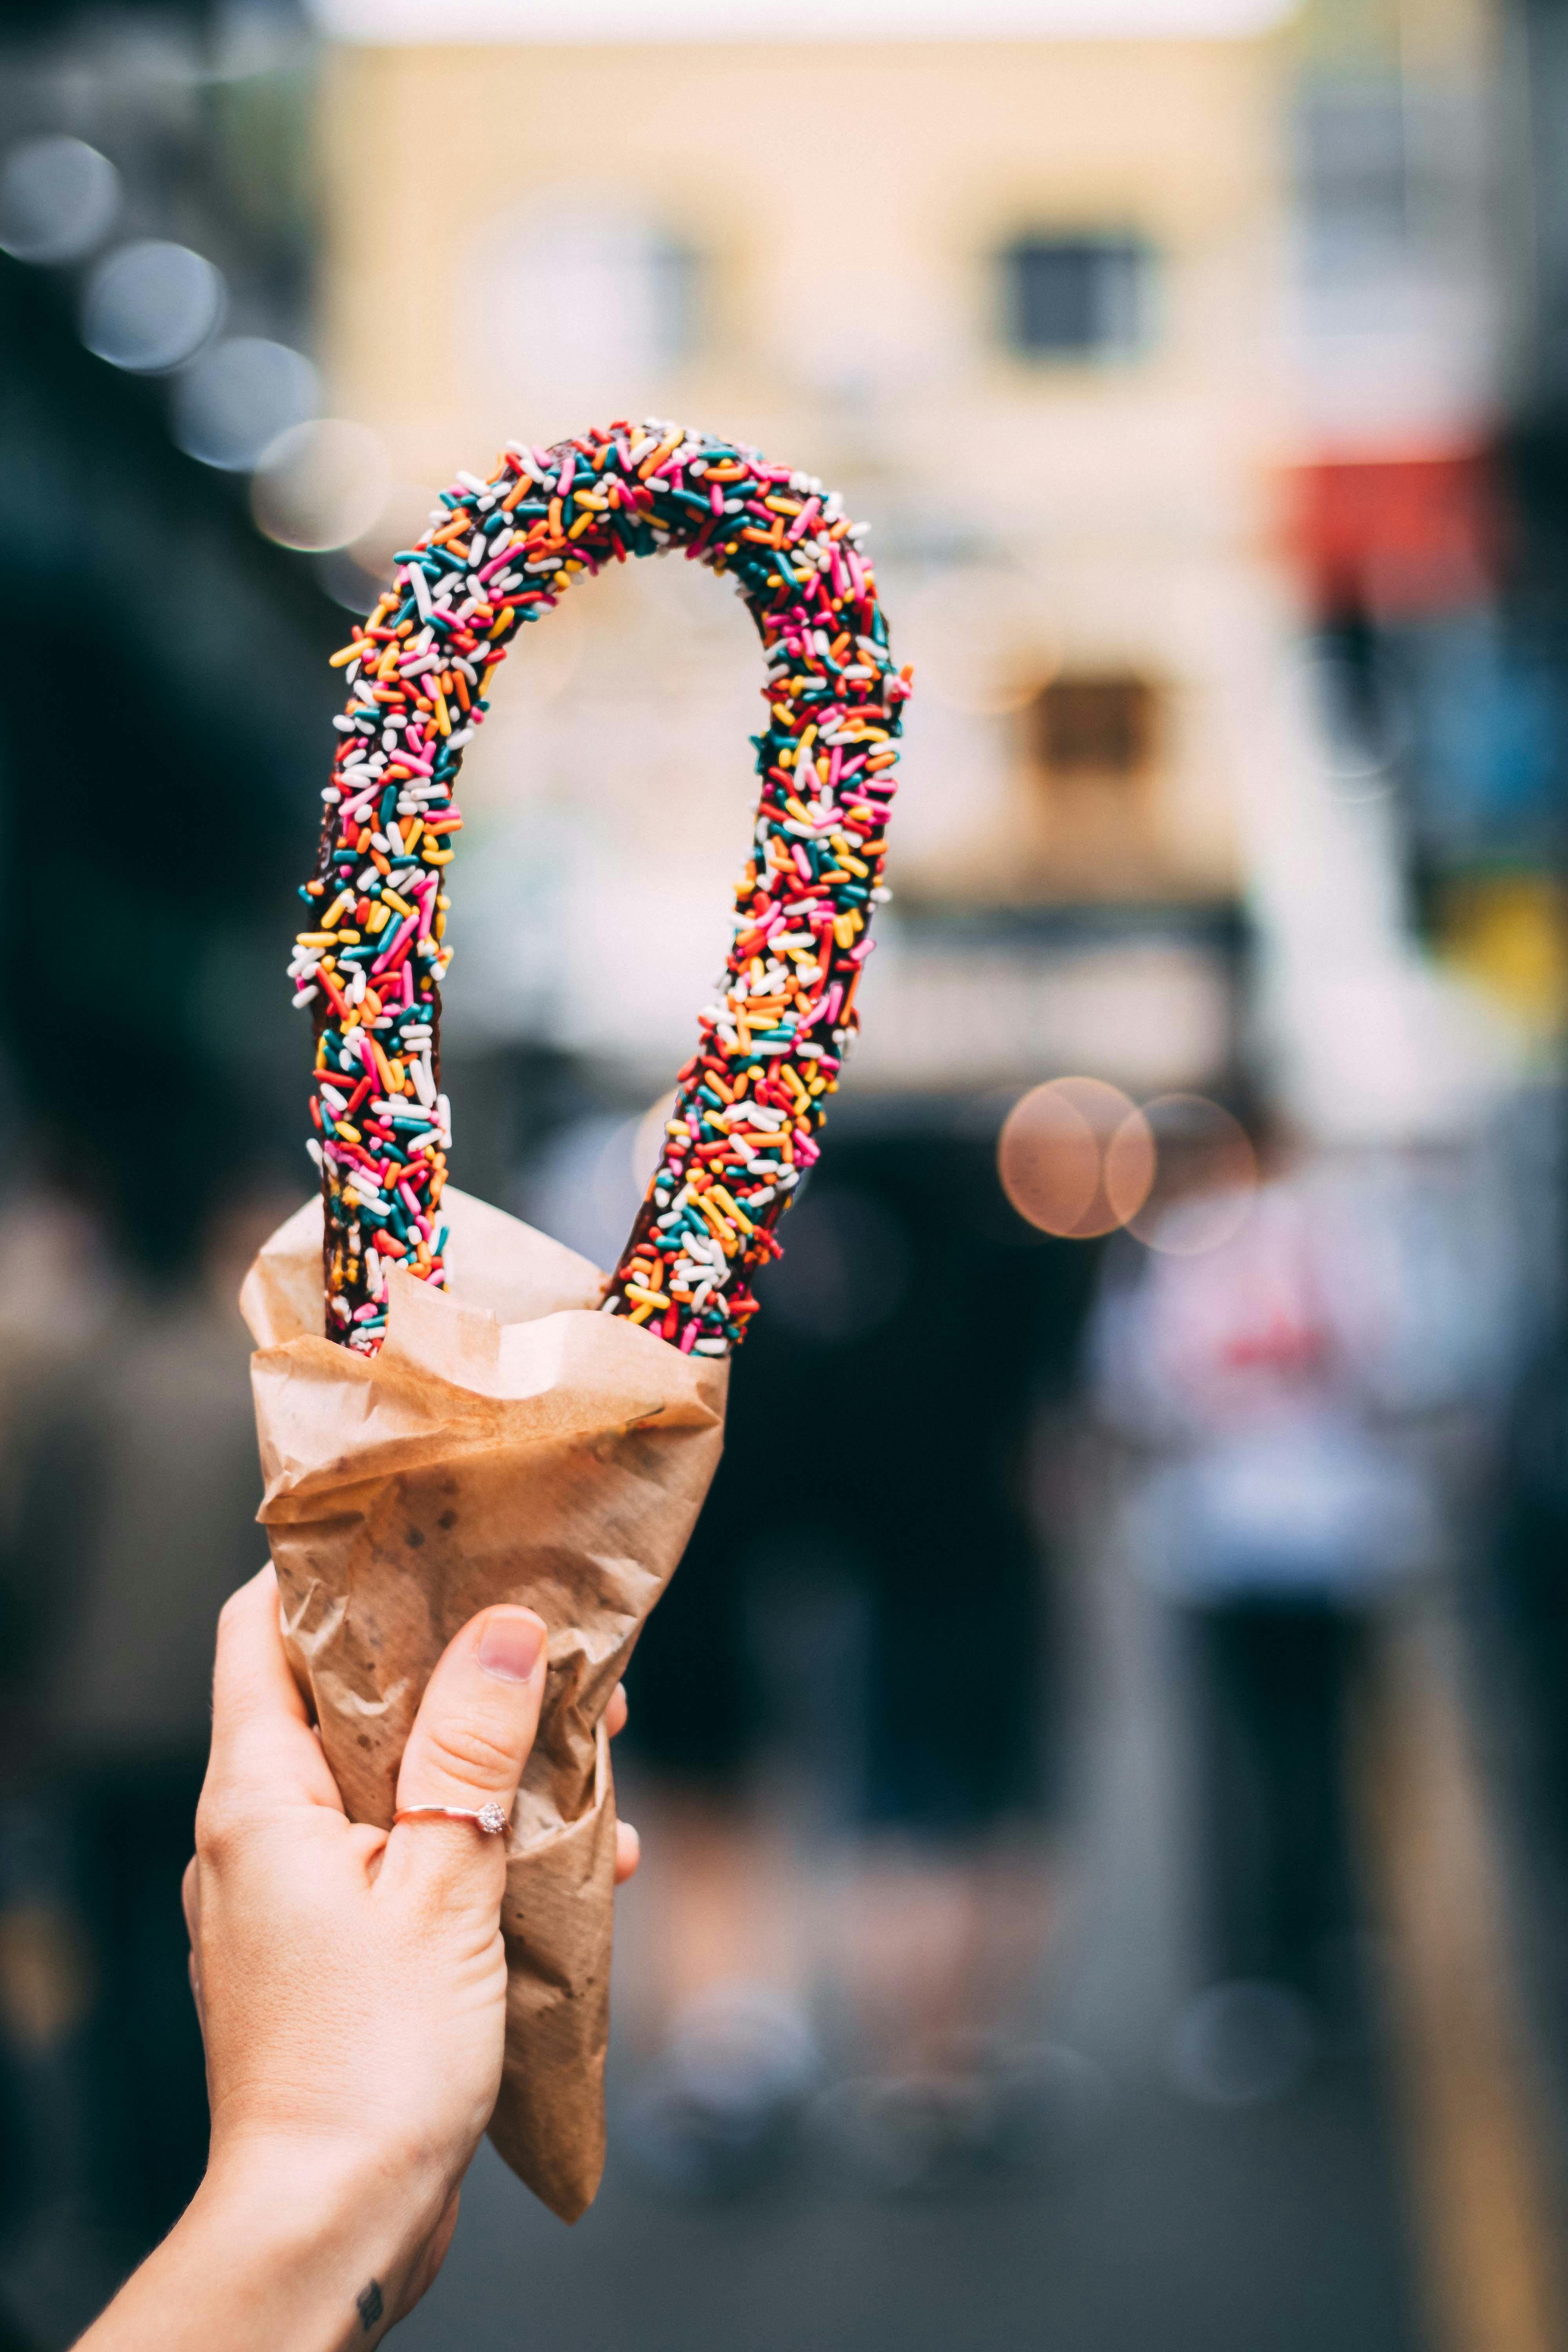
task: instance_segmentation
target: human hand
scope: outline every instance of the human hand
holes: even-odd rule
[[[115,2322],[149,2273],[183,2252],[187,2270],[205,2260],[237,2286],[216,2335],[193,2333],[191,2341],[292,2347],[373,2343],[415,2304],[437,2272],[456,2222],[459,2185],[489,2119],[501,2077],[506,1969],[500,1925],[506,1843],[467,1822],[426,1815],[386,1831],[350,1822],[282,1649],[276,1581],[269,1567],[230,1600],[218,1626],[212,1751],[184,1895],[205,2051],[213,2129],[209,2169],[192,2211],[88,2338],[90,2347],[182,2344],[165,2288],[158,2333],[127,2333]],[[510,1806],[535,1734],[546,1669],[546,1628],[531,1611],[502,1606],[483,1612],[457,1635],[434,1669],[400,1766],[397,1805]],[[636,1868],[636,1832],[624,1832],[616,1878]],[[617,1690],[606,1720],[613,1733],[625,1722],[625,1696]]]

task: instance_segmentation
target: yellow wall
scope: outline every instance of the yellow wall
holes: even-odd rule
[[[795,47],[344,48],[331,59],[324,125],[329,230],[321,339],[337,408],[385,434],[400,476],[431,486],[489,460],[508,434],[543,442],[613,413],[669,415],[742,436],[825,476],[877,525],[885,595],[921,670],[921,616],[940,626],[942,568],[958,557],[1020,578],[1014,667],[1133,665],[1170,688],[1169,757],[1121,845],[1068,840],[1019,761],[1015,722],[929,695],[910,723],[910,800],[931,803],[909,828],[898,879],[907,891],[987,898],[1222,893],[1235,887],[1235,731],[1224,723],[1236,656],[1223,616],[1253,593],[1278,604],[1285,591],[1268,543],[1269,467],[1289,446],[1289,408],[1277,360],[1282,224],[1279,46],[1118,42]],[[679,370],[561,396],[545,351],[533,367],[500,352],[491,324],[511,224],[573,191],[628,200],[711,257],[712,307],[701,352]],[[1009,356],[995,331],[991,252],[1020,229],[1080,227],[1142,231],[1166,254],[1162,328],[1146,357],[1116,365],[1042,365]],[[591,638],[625,603],[595,585],[584,604]]]

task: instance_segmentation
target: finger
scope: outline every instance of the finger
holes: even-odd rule
[[[634,1826],[625,1822],[617,1822],[615,1885],[619,1885],[629,1880],[637,1871],[640,1858],[640,1837]]]
[[[532,1611],[502,1605],[479,1613],[455,1637],[434,1668],[406,1745],[399,1772],[395,1807],[401,1812],[422,1806],[447,1806],[472,1811],[496,1800],[509,1811],[535,1735],[548,1664],[546,1627]],[[384,1869],[398,1869],[412,1839],[420,1854],[471,1857],[483,1848],[491,1851],[496,1885],[504,1840],[483,1835],[473,1823],[425,1816],[395,1826]]]
[[[279,1594],[274,1571],[269,1565],[230,1597],[219,1616],[214,1680],[212,1750],[203,1795],[267,1805],[310,1803],[342,1811],[342,1801],[286,1657],[279,1621]]]
[[[605,1718],[608,1736],[613,1738],[624,1729],[628,1717],[628,1703],[624,1682],[616,1685],[606,1708]]]
[[[189,1937],[188,1975],[199,2027],[205,2042],[205,2012],[199,1960],[200,1907],[199,1874],[196,1859],[194,1855],[186,1867],[182,1883],[182,1904]]]

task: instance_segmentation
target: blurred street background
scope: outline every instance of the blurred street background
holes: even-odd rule
[[[206,2121],[177,1891],[204,1759],[216,1612],[264,1554],[238,1280],[258,1242],[306,1195],[308,1031],[284,975],[330,761],[339,646],[456,471],[619,417],[675,417],[817,474],[868,521],[896,654],[916,677],[861,1038],[733,1380],[728,1452],[689,1552],[636,1659],[618,1786],[646,1860],[619,1902],[609,2171],[599,2204],[568,2233],[484,2150],[444,2274],[402,2339],[422,2352],[892,2352],[1047,2342],[1066,2352],[1554,2352],[1568,2330],[1568,0],[33,0],[0,12],[0,782],[11,864],[0,950],[0,2352],[62,2352],[194,2189]],[[716,970],[746,834],[760,667],[742,610],[700,569],[670,560],[593,582],[526,638],[466,763],[442,1042],[458,1182],[611,1265]]]

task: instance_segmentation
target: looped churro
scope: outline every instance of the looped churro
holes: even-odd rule
[[[370,1353],[385,1334],[387,1270],[395,1264],[437,1286],[445,1281],[440,1202],[451,1139],[449,1108],[439,1084],[439,986],[448,966],[443,878],[462,819],[450,795],[510,638],[604,563],[684,546],[689,558],[735,579],[763,641],[769,723],[753,740],[762,786],[752,855],[737,888],[733,934],[721,996],[700,1014],[699,1049],[682,1070],[658,1168],[603,1304],[684,1349],[721,1356],[742,1339],[756,1307],[749,1277],[780,1250],[773,1229],[818,1150],[816,1136],[858,1021],[854,1002],[880,882],[907,674],[894,672],[863,534],[817,481],[731,444],[659,423],[619,424],[544,449],[509,444],[489,480],[462,473],[441,499],[442,518],[398,560],[394,583],[334,660],[351,680],[314,877],[300,892],[312,914],[289,968],[297,1004],[311,1006],[319,1042],[311,1110],[324,1197],[327,1336]]]

